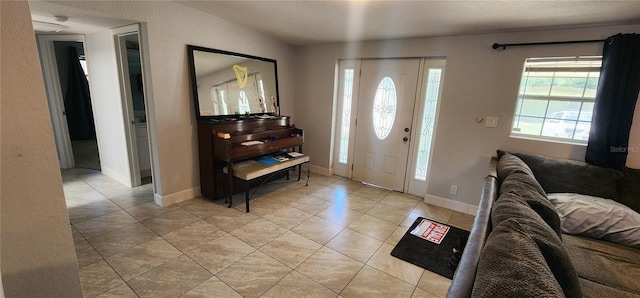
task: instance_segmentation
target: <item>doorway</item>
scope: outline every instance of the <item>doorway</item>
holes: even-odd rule
[[[431,147],[434,139],[436,121],[445,61],[444,59],[415,58],[399,58],[395,59],[363,59],[339,61],[338,86],[334,149],[334,174],[398,191],[423,196],[427,190],[428,175]]]
[[[91,96],[89,89],[89,78],[87,69],[83,35],[40,35],[38,38],[39,52],[41,60],[51,118],[60,166],[62,169],[75,167],[99,170],[101,169]]]
[[[355,156],[353,166],[353,179],[399,191],[404,191],[405,171],[407,164],[412,125],[412,117],[418,83],[419,59],[381,59],[377,60],[364,60],[361,65],[359,91],[360,100],[356,112],[357,121],[356,128]]]
[[[113,29],[112,31],[116,48],[116,54],[118,65],[118,69],[120,80],[120,90],[123,102],[123,113],[125,124],[125,133],[127,140],[128,147],[129,165],[133,186],[147,184],[152,182],[152,174],[150,152],[150,144],[148,134],[147,116],[145,94],[145,83],[139,35],[139,26],[136,24]]]

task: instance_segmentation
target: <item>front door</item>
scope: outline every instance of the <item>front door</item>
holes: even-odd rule
[[[373,59],[362,61],[356,123],[356,136],[354,154],[353,179],[373,184],[398,191],[404,191],[404,187],[407,159],[411,141],[413,113],[418,83],[420,59]]]

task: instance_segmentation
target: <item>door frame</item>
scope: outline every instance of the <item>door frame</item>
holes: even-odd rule
[[[353,179],[353,172],[355,137],[355,116],[358,106],[358,95],[360,81],[359,74],[362,59],[340,59],[336,66],[336,84],[334,106],[334,120],[332,140],[332,170],[334,174],[350,179]],[[418,77],[418,82],[412,122],[412,129],[407,160],[407,165],[405,171],[404,192],[420,196],[426,195],[430,172],[429,168],[425,182],[412,178],[416,169],[417,155],[419,143],[417,139],[424,111],[428,74],[429,68],[441,68],[442,70],[434,116],[434,130],[430,145],[433,146],[437,131],[435,125],[437,124],[441,103],[446,65],[446,57],[388,57],[378,59],[419,58],[420,62]],[[340,127],[343,118],[342,111],[344,84],[342,74],[345,68],[354,68],[356,72],[354,76],[350,125],[347,164],[338,163],[340,146]],[[430,150],[428,158],[430,169],[433,149]]]
[[[129,78],[129,71],[126,44],[123,40],[126,36],[136,34],[138,37],[138,42],[140,49],[142,46],[140,35],[140,24],[134,24],[116,28],[111,30],[114,40],[116,59],[118,66],[118,73],[120,84],[120,91],[122,100],[123,114],[127,152],[129,163],[129,168],[132,187],[141,185],[141,178],[135,127],[134,122],[134,113],[131,86]],[[145,70],[142,66],[143,90],[145,105],[145,114],[148,115],[146,103],[147,101],[147,90],[145,76]],[[142,50],[139,50],[141,66],[144,63]],[[147,123],[147,133],[150,127]]]
[[[59,35],[37,34],[38,53],[39,53],[45,88],[54,135],[60,167],[64,169],[73,168],[75,164],[64,104],[64,99],[61,88],[55,51],[54,41],[73,41],[85,44],[85,39],[83,35]],[[86,52],[84,56],[88,56]]]

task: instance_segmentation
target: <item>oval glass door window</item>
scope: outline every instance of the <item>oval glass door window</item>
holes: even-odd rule
[[[389,134],[394,123],[396,114],[397,104],[396,89],[393,80],[389,77],[383,78],[378,86],[375,96],[373,106],[373,125],[376,136],[381,140],[385,139]]]

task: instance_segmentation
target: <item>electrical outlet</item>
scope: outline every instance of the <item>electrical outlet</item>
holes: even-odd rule
[[[457,194],[458,188],[456,185],[451,185],[450,190],[450,194],[455,195]]]

